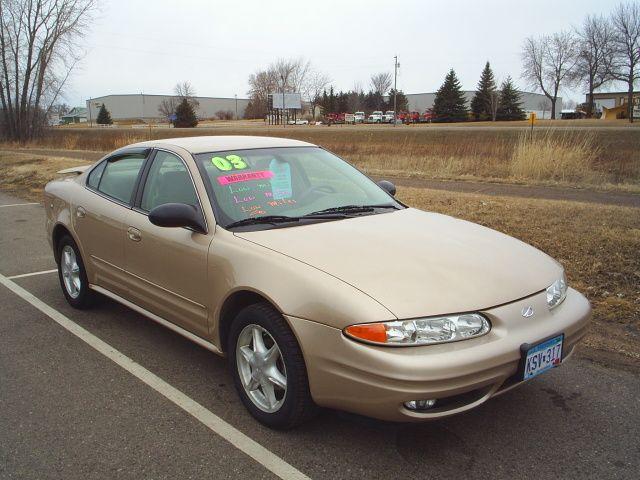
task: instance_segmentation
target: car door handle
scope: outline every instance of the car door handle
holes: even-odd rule
[[[129,227],[127,231],[129,239],[133,241],[137,242],[141,241],[141,232],[137,229],[133,227]]]
[[[76,216],[80,218],[84,218],[86,215],[86,211],[83,207],[79,206],[78,206],[76,210]]]

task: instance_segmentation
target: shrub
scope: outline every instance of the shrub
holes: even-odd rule
[[[223,120],[233,120],[234,118],[234,112],[231,110],[220,110],[215,113],[215,114],[218,119]]]

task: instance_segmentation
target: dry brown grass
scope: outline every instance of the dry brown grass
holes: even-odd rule
[[[37,156],[26,154],[7,153],[0,150],[0,187],[5,191],[15,192],[22,196],[39,201],[41,200],[44,185],[49,181],[57,177],[56,172],[60,170],[74,166],[85,165],[87,161],[63,157]]]
[[[595,137],[592,131],[564,131],[557,133],[548,129],[533,133],[522,132],[516,143],[512,153],[511,170],[513,177],[523,180],[549,180],[562,182],[587,183],[601,183],[602,173],[594,171],[593,166],[602,153],[601,148],[595,141]]]
[[[583,352],[591,358],[640,370],[640,210],[634,208],[588,204],[573,202],[525,199],[456,193],[414,188],[399,188],[397,196],[410,205],[426,210],[434,211],[473,221],[516,237],[544,251],[561,262],[566,269],[570,284],[588,297],[594,309],[592,328],[584,342]]]
[[[516,128],[511,124],[500,126],[478,126],[474,128],[430,126],[400,127],[396,128],[385,126],[279,127],[257,126],[254,122],[236,126],[232,122],[209,128],[185,129],[133,129],[127,128],[101,129],[75,128],[53,129],[43,138],[30,146],[41,146],[53,148],[91,150],[106,152],[134,142],[160,138],[200,135],[252,135],[275,136],[299,139],[318,144],[338,154],[368,173],[376,175],[411,176],[440,179],[467,179],[540,184],[560,184],[593,188],[615,188],[640,191],[640,129],[635,127],[621,128],[592,128],[586,129],[537,127],[531,142],[528,129]]]

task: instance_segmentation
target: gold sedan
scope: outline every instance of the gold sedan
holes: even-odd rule
[[[306,142],[266,137],[218,136],[160,140],[135,144],[113,152],[89,168],[71,169],[78,175],[51,182],[46,186],[47,233],[58,265],[62,291],[72,307],[87,308],[97,293],[110,297],[228,359],[240,400],[256,419],[274,428],[290,428],[311,417],[319,406],[345,410],[382,419],[400,421],[433,419],[465,411],[564,362],[587,329],[591,306],[581,294],[568,287],[562,266],[545,254],[516,239],[472,223],[408,207],[394,198],[396,188],[389,182],[376,183],[328,151]]]

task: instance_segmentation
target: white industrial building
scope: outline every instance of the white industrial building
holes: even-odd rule
[[[528,114],[535,111],[537,118],[541,118],[549,119],[551,115],[551,106],[550,102],[545,95],[542,94],[520,91],[523,110]],[[434,93],[419,93],[415,94],[406,94],[410,111],[424,112],[424,111],[432,108],[436,94]],[[467,106],[470,110],[471,103],[476,91],[463,91],[467,102]],[[559,118],[559,114],[562,109],[562,98],[558,97],[556,104],[557,117]]]
[[[140,93],[141,94],[118,94],[92,98],[86,102],[89,120],[94,122],[103,103],[114,121],[121,120],[130,120],[151,121],[166,120],[159,110],[162,100],[178,99],[178,97],[170,95],[152,95]],[[242,118],[250,99],[242,98],[194,97],[199,104],[196,113],[199,119],[206,119],[215,118],[218,111],[231,111],[238,118]]]

